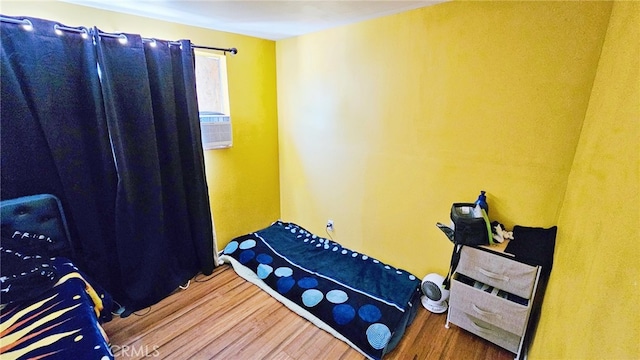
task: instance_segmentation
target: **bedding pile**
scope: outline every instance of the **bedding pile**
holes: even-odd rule
[[[99,323],[111,319],[112,300],[109,294],[96,284],[91,282],[67,257],[51,257],[50,248],[35,245],[25,239],[17,240],[3,236],[0,248],[0,292],[0,354],[3,359],[43,358],[50,359],[113,359],[108,343],[108,339]]]
[[[231,264],[239,275],[257,285],[294,311],[348,344],[370,359],[380,359],[395,347],[414,317],[420,297],[420,280],[405,270],[394,268],[366,255],[348,249],[333,241],[315,235],[296,224],[276,221],[269,227],[234,239],[225,247],[221,260]]]

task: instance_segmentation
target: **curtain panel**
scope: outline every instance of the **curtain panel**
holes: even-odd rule
[[[196,96],[193,49],[189,40],[144,42],[140,35],[124,34],[118,37],[103,33],[96,28],[75,28],[79,31],[56,31],[56,22],[29,17],[34,29],[29,31],[16,24],[2,23],[1,76],[1,197],[5,199],[39,193],[53,193],[63,202],[79,263],[126,308],[123,316],[159,301],[199,272],[210,274],[214,266],[213,230],[205,174]]]

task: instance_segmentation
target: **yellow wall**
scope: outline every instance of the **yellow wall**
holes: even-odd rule
[[[4,15],[37,17],[57,21],[70,26],[98,26],[102,31],[137,33],[144,36],[170,40],[189,39],[195,44],[218,47],[236,47],[239,51],[238,56],[227,56],[228,75],[233,132],[233,147],[225,150],[212,150],[205,152],[206,171],[219,248],[223,248],[233,237],[264,227],[280,216],[278,158],[275,58],[275,42],[233,34],[106,11],[54,1],[3,1],[0,10]]]
[[[234,128],[234,148],[206,153],[207,175],[220,247],[233,237],[260,228],[279,217],[302,225],[320,234],[328,217],[335,220],[335,240],[422,276],[431,271],[446,272],[451,245],[433,224],[438,221],[448,222],[449,205],[456,201],[473,201],[481,189],[489,191],[490,216],[508,225],[559,226],[555,263],[531,356],[535,359],[640,359],[638,304],[640,218],[635,208],[639,202],[639,33],[639,3],[581,2],[454,2],[275,42],[54,2],[2,2],[1,13],[9,15],[26,15],[56,20],[69,25],[96,25],[106,31],[124,31],[165,39],[190,38],[196,44],[239,48],[240,55],[228,58],[231,106]],[[278,85],[276,101],[276,65]]]
[[[640,216],[638,210],[640,197],[640,2],[616,2],[613,8],[589,104],[568,183],[567,191],[558,222],[559,230],[553,274],[549,285],[531,358],[538,359],[640,359],[640,237]]]
[[[335,220],[334,240],[422,276],[431,271],[446,273],[452,245],[434,224],[439,221],[448,223],[451,203],[475,200],[480,190],[487,190],[491,218],[507,225],[548,226],[556,225],[585,114],[611,8],[611,3],[589,2],[451,2],[276,42],[277,66],[282,218],[301,224],[321,234],[328,218]]]

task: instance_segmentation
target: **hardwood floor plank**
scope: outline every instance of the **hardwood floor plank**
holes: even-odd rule
[[[138,312],[141,316],[133,314],[126,318],[118,318],[118,331],[109,337],[112,343],[124,345],[147,335],[149,330],[155,327],[163,326],[163,321],[171,321],[183,315],[194,308],[203,304],[199,302],[192,301],[178,308],[171,306],[178,296],[185,294],[188,290],[188,296],[195,300],[202,298],[205,294],[212,293],[217,294],[219,290],[226,293],[238,287],[237,291],[244,291],[251,288],[250,284],[237,282],[237,277],[231,272],[226,272],[219,268],[216,273],[215,280],[205,286],[193,286],[186,290],[179,290],[157,304],[149,308],[149,310],[145,309]],[[104,325],[106,331],[117,322],[113,321]],[[233,284],[233,288],[228,287],[230,283]]]
[[[358,354],[354,354],[354,350],[350,346],[345,343],[341,341],[332,341],[330,347],[324,350],[322,354],[322,358],[329,359],[333,359],[340,360],[338,359],[361,358],[366,358]]]
[[[246,304],[248,308],[232,307],[224,312],[220,312],[216,305],[224,305],[213,302],[204,306],[207,311],[191,316],[198,320],[190,327],[182,330],[177,336],[173,336],[161,346],[163,353],[170,354],[175,352],[190,357],[199,353],[203,355],[215,354],[236,341],[245,333],[255,326],[254,315],[264,310],[265,303],[260,300],[261,292],[257,289],[252,289],[251,297],[245,299],[233,297],[231,302],[235,301]],[[211,339],[220,339],[212,343]],[[227,304],[227,308],[231,305]]]
[[[143,331],[144,336],[135,336],[130,341],[123,340],[122,343],[125,343],[132,347],[150,345],[164,346],[168,342],[193,328],[200,325],[202,319],[206,319],[213,323],[209,326],[215,329],[220,327],[216,320],[221,318],[217,313],[219,310],[214,306],[207,306],[203,300],[193,302],[181,309],[177,309],[171,313],[154,313],[155,316],[162,316],[154,322],[152,326]],[[259,291],[250,287],[239,287],[229,294],[245,292],[250,295]],[[242,314],[241,310],[232,308],[229,312],[225,314],[221,321],[227,318],[232,319]]]
[[[318,336],[322,336],[322,330],[311,324],[307,327],[307,330],[301,333],[296,337],[294,341],[282,350],[292,357],[296,359],[307,359],[310,357],[303,357],[306,349],[313,343],[313,339]]]
[[[197,276],[187,290],[179,290],[151,308],[149,313],[139,312],[140,316],[132,315],[126,318],[116,318],[103,326],[109,336],[117,359],[140,359],[152,357],[159,359],[228,359],[251,360],[256,359],[283,360],[330,359],[366,359],[363,355],[285,307],[259,288],[239,277],[230,266],[224,265],[215,269],[210,277]],[[420,306],[415,319],[394,351],[385,356],[385,360],[428,359],[502,360],[513,359],[514,354],[469,333],[453,325],[448,330],[444,327],[446,314],[432,314]]]
[[[278,341],[274,341],[272,346],[270,346],[270,351],[265,357],[265,359],[281,359],[283,355],[286,358],[292,358],[286,353],[285,349],[291,344],[297,341],[299,335],[313,326],[310,322],[298,316],[294,318],[288,315],[285,320],[286,320],[282,327],[279,327],[282,339],[277,345]]]
[[[297,335],[300,331],[296,331],[300,326],[300,321],[291,321],[289,315],[290,310],[283,307],[279,304],[276,304],[278,309],[272,313],[272,317],[271,321],[265,320],[257,330],[251,334],[254,339],[261,338],[269,339],[270,343],[275,344],[285,342],[291,335]],[[236,353],[240,358],[254,358],[263,359],[268,357],[274,350],[270,346],[266,346],[258,341],[252,341]]]
[[[247,315],[243,323],[235,326],[230,332],[228,339],[223,339],[218,342],[209,344],[203,348],[198,354],[203,355],[208,358],[218,358],[225,359],[234,357],[241,358],[250,358],[246,354],[245,349],[249,347],[251,343],[256,343],[254,346],[265,347],[255,340],[262,339],[261,333],[269,329],[261,323],[258,318],[267,314],[266,320],[272,324],[276,321],[275,316],[282,316],[283,313],[279,313],[283,308],[278,304],[267,301],[261,299],[261,305],[260,310]]]

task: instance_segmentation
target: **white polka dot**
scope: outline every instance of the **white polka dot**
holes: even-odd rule
[[[273,272],[273,268],[271,266],[264,264],[259,264],[257,268],[257,274],[259,278],[264,280],[265,279]]]
[[[391,333],[389,329],[386,325],[379,323],[375,323],[370,326],[366,331],[366,335],[368,341],[372,347],[379,350],[384,348],[388,343],[391,337]]]
[[[292,275],[293,271],[291,268],[285,267],[280,267],[276,269],[274,273],[277,277],[287,277]]]
[[[367,255],[363,255],[362,258],[362,260],[367,260],[368,258],[368,256]]]
[[[241,243],[240,242],[239,248],[244,250],[252,248],[256,246],[256,241],[252,239],[247,239],[249,240],[246,240]]]
[[[302,294],[302,298],[303,304],[307,307],[313,307],[320,303],[322,300],[324,296],[321,291],[320,291],[316,289],[308,289]]]
[[[326,297],[328,301],[334,304],[340,304],[345,302],[348,300],[348,296],[344,291],[340,290],[332,290],[327,293]]]

